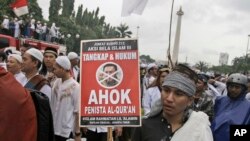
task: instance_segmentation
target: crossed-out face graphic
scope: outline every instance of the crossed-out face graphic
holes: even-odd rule
[[[110,89],[115,87],[119,85],[121,82],[123,78],[123,72],[121,68],[118,64],[111,62],[106,62],[99,66],[99,67],[96,72],[96,79],[99,85],[105,88],[106,88]]]

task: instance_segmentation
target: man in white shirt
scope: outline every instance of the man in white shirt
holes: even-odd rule
[[[78,66],[79,60],[78,55],[74,52],[69,52],[68,55],[68,57],[71,63],[71,69],[73,78],[76,80],[78,79],[78,75],[80,70]]]
[[[42,64],[43,60],[43,54],[38,50],[34,48],[30,48],[32,49],[28,49],[23,55],[23,63],[22,70],[25,74],[27,81],[24,83],[26,88],[36,89],[37,90],[43,93],[48,96],[48,97],[51,101],[51,88],[49,85],[48,81],[41,75],[39,75],[38,71]]]
[[[25,81],[26,83],[26,78],[24,74],[22,73],[24,72],[21,72],[22,63],[23,61],[21,55],[17,54],[11,54],[8,56],[7,65],[7,70],[12,73],[18,82],[23,86],[24,86]]]
[[[74,136],[75,141],[80,141],[81,139],[81,134],[79,124],[79,110],[80,88],[79,83],[74,80],[71,76],[70,71],[71,65],[69,59],[65,56],[61,56],[57,57],[56,62],[53,67],[54,73],[57,77],[52,90],[52,99],[51,104],[53,116],[54,126],[55,141],[65,141],[71,137]]]

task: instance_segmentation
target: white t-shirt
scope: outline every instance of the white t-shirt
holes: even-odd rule
[[[79,108],[80,92],[79,83],[77,82],[72,78],[69,79],[63,82],[61,78],[57,78],[52,89],[52,93],[51,106],[53,117],[54,125],[54,129],[55,135],[61,136],[64,137],[69,137],[70,133],[74,132],[75,122],[75,117],[76,113],[79,113]]]

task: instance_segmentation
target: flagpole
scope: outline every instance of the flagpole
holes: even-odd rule
[[[169,35],[169,43],[167,51],[168,67],[169,65],[171,69],[172,68],[175,67],[172,65],[174,65],[171,58],[171,52],[170,54],[171,48],[170,50],[171,46],[171,35],[172,21],[173,10],[174,4],[174,0],[172,0],[171,14],[170,19]]]

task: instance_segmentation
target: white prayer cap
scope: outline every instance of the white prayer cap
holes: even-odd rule
[[[60,66],[66,70],[70,70],[71,68],[71,64],[67,56],[60,56],[56,58],[56,63]]]
[[[143,63],[139,65],[141,66],[139,67],[143,68],[147,68],[147,65]]]
[[[41,62],[43,62],[43,55],[41,51],[37,49],[33,48],[28,49],[25,53],[27,53],[39,60]]]
[[[156,67],[158,66],[154,63],[150,63],[147,67],[147,71],[148,70],[152,68]]]
[[[21,55],[17,54],[10,54],[8,57],[8,58],[12,57],[16,59],[19,63],[22,63],[23,61]]]
[[[21,56],[21,52],[16,50],[15,50],[11,53],[16,54]]]
[[[78,55],[74,52],[69,52],[68,55],[68,59],[71,60],[78,58]]]

